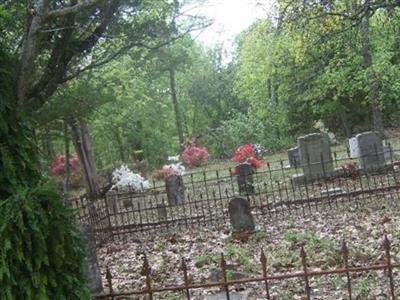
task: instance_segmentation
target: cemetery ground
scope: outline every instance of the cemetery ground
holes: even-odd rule
[[[309,271],[331,270],[343,267],[342,242],[346,241],[349,251],[349,267],[358,267],[376,265],[385,261],[385,253],[382,244],[385,234],[391,242],[391,252],[393,264],[400,263],[400,217],[398,191],[381,191],[371,194],[338,197],[319,202],[294,205],[290,208],[282,206],[281,210],[270,208],[269,214],[265,214],[253,207],[256,229],[253,234],[234,235],[226,216],[216,214],[217,210],[224,211],[227,205],[216,202],[215,207],[205,207],[215,224],[196,220],[197,224],[176,227],[172,225],[160,228],[156,227],[144,232],[138,231],[103,245],[98,250],[105,289],[107,292],[106,268],[108,267],[112,275],[114,292],[146,289],[146,275],[143,266],[145,254],[149,263],[151,283],[154,288],[182,285],[184,280],[181,264],[183,259],[187,264],[189,282],[194,283],[223,281],[220,264],[222,252],[228,265],[227,270],[228,279],[255,278],[263,275],[260,257],[262,249],[267,257],[267,275],[286,274],[302,271],[302,264],[300,250],[303,246],[307,256],[307,264]],[[351,274],[352,290],[353,299],[390,299],[388,271],[377,270]],[[348,299],[346,275],[313,276],[309,278],[311,290],[311,299]],[[269,280],[269,290],[271,299],[305,299],[304,278]],[[230,291],[244,291],[249,299],[267,299],[264,282],[230,285]],[[377,176],[365,182],[361,179],[354,182],[354,190],[373,182],[375,187],[390,185],[392,179]],[[222,287],[191,289],[192,299],[206,299],[207,295],[219,293]],[[203,171],[213,175],[213,170],[229,169],[230,163],[219,163],[193,172],[193,177],[201,181]],[[183,292],[156,293],[153,299],[186,299]],[[400,271],[394,267],[393,271],[396,294],[400,294]],[[347,189],[351,179],[340,179],[339,184]],[[184,206],[175,209],[176,217],[184,213]],[[313,189],[320,192],[327,187],[311,185]],[[343,145],[338,145],[333,151],[343,152]],[[145,297],[133,296],[126,299],[148,299]],[[132,220],[125,219],[128,223],[136,218],[132,210]],[[116,222],[123,225],[123,220],[115,218]],[[275,154],[275,158],[283,157],[284,154]],[[395,141],[394,146],[398,150],[399,144]],[[289,173],[283,178],[292,178]],[[227,200],[221,197],[220,202]]]
[[[146,253],[150,266],[154,286],[164,287],[184,283],[180,266],[182,257],[186,261],[191,281],[199,283],[222,280],[219,263],[222,252],[230,268],[227,275],[233,279],[262,276],[260,260],[261,248],[267,257],[267,270],[268,274],[293,272],[301,270],[300,248],[303,245],[307,255],[309,270],[328,270],[342,266],[343,262],[340,252],[342,240],[346,240],[349,250],[349,265],[354,266],[377,264],[385,259],[382,244],[384,234],[388,235],[392,245],[392,258],[394,263],[400,262],[400,213],[388,198],[380,197],[363,202],[357,206],[354,202],[330,210],[328,205],[320,205],[307,216],[281,216],[270,220],[267,216],[257,219],[256,232],[249,236],[235,237],[230,230],[229,223],[222,231],[204,227],[200,229],[159,231],[138,235],[134,238],[107,244],[98,250],[103,275],[107,265],[113,276],[114,290],[138,290],[146,288],[145,279],[142,268],[144,255]],[[389,299],[387,277],[384,271],[371,271],[357,274],[352,278],[353,293],[354,299]],[[346,276],[332,275],[324,277],[310,277],[312,299],[347,299]],[[271,299],[304,299],[304,287],[303,278],[269,282]],[[249,299],[266,299],[265,289],[263,283],[249,283],[231,287],[231,291],[244,290],[249,292]],[[193,299],[204,299],[204,295],[219,292],[218,288],[192,290]],[[186,299],[183,293],[157,294],[156,299]],[[394,269],[396,292],[400,293],[400,281],[397,276],[398,270]]]

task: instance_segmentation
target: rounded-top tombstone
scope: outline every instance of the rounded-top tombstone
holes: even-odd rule
[[[246,231],[250,232],[254,231],[255,227],[254,220],[251,211],[250,205],[248,200],[244,198],[237,197],[230,200],[228,211],[229,209],[230,222],[233,228],[233,232],[241,232]]]

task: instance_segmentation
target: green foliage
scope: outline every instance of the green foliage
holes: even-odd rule
[[[206,265],[217,264],[220,262],[220,256],[217,254],[212,253],[210,254],[206,254],[199,256],[195,258],[195,266],[199,268],[200,268]]]
[[[229,120],[223,121],[221,125],[216,130],[217,133],[214,140],[212,136],[207,144],[211,144],[212,153],[214,153],[220,156],[226,156],[231,157],[236,149],[240,146],[248,143],[261,144],[269,149],[276,150],[291,143],[291,139],[284,135],[274,134],[274,129],[269,127],[255,116],[249,114],[235,113]]]
[[[234,261],[246,271],[248,272],[252,272],[255,268],[256,267],[252,261],[252,259],[253,253],[237,244],[229,243],[231,244],[228,244],[225,250],[227,257]]]
[[[54,186],[40,184],[41,178],[37,164],[37,149],[33,137],[32,122],[26,113],[25,108],[17,105],[16,97],[15,76],[14,72],[15,68],[13,59],[0,50],[0,99],[0,166],[0,299],[89,299],[82,273],[83,249],[81,243],[81,239],[73,222],[71,212],[65,208],[59,195],[56,191]]]
[[[34,189],[20,188],[10,197],[0,202],[0,287],[0,299],[89,299],[89,295],[85,285],[82,267],[84,254],[81,237],[72,221],[72,212],[65,208],[59,195],[53,185],[41,185]]]
[[[30,136],[32,132],[28,128],[29,118],[21,122],[21,117],[24,113],[20,107],[17,112],[16,89],[15,80],[16,76],[15,71],[15,59],[2,51],[0,43],[0,132],[0,199],[8,198],[14,191],[15,187],[21,184],[27,185],[32,184],[36,184],[36,179],[38,176],[38,168],[36,167],[35,158],[36,149]]]

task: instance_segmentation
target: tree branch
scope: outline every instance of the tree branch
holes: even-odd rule
[[[50,11],[48,12],[46,17],[49,18],[55,18],[64,16],[70,14],[75,14],[80,11],[86,8],[94,5],[101,1],[99,0],[80,0],[80,2],[72,6]]]

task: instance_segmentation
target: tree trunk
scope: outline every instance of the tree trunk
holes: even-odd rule
[[[63,123],[64,131],[64,137],[65,157],[65,176],[63,184],[63,186],[64,202],[66,206],[70,206],[68,199],[70,176],[70,149],[69,145],[70,141],[68,133],[68,125],[66,121],[64,119]]]
[[[346,114],[345,107],[342,103],[338,105],[337,114],[340,120],[345,134],[347,138],[350,138],[352,134],[352,131],[349,125],[348,119]]]
[[[72,130],[72,134],[74,146],[79,158],[83,168],[87,186],[89,197],[94,198],[98,195],[98,189],[97,174],[92,147],[91,139],[86,123],[80,120],[75,120],[69,123]]]
[[[173,103],[174,111],[175,115],[176,125],[179,139],[179,143],[181,147],[184,143],[183,127],[182,124],[180,110],[178,101],[177,97],[176,86],[175,71],[172,66],[169,70],[170,83],[171,95]]]
[[[379,134],[383,139],[384,135],[384,131],[383,114],[380,106],[379,99],[379,83],[377,78],[372,68],[373,66],[372,48],[370,40],[370,12],[366,9],[367,13],[361,21],[360,25],[360,29],[362,42],[362,52],[364,68],[367,70],[367,76],[369,88],[368,93],[368,99],[370,104],[372,108],[372,126],[373,130],[379,133]],[[366,0],[364,5],[367,9],[369,6],[369,0]]]
[[[118,149],[121,161],[124,162],[125,162],[125,155],[122,142],[121,136],[118,128],[115,128],[115,135],[118,147]]]

